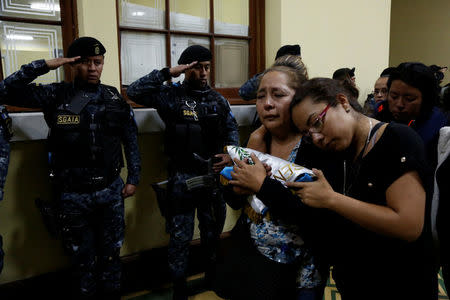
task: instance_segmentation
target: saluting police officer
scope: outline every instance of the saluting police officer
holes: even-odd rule
[[[20,70],[9,76],[0,83],[0,102],[18,106],[42,108],[49,130],[48,143],[51,180],[57,188],[61,232],[64,248],[70,256],[77,273],[77,299],[120,299],[120,259],[119,254],[124,236],[124,204],[123,199],[133,195],[139,180],[140,162],[137,140],[137,129],[132,110],[114,87],[100,84],[100,77],[103,69],[105,48],[97,39],[90,37],[81,37],[73,42],[68,48],[67,57],[47,60],[38,60],[22,66]],[[65,64],[70,64],[74,77],[73,82],[38,85],[30,83],[36,78]],[[119,175],[124,165],[121,144],[123,144],[127,161],[128,177],[125,185]]]
[[[166,127],[165,134],[165,151],[169,157],[168,171],[169,179],[167,190],[167,210],[166,219],[170,236],[168,260],[174,283],[174,299],[187,299],[186,286],[186,274],[188,255],[188,247],[193,235],[195,210],[197,208],[201,241],[208,260],[206,276],[210,275],[209,269],[213,267],[217,242],[224,225],[226,207],[217,184],[217,172],[232,161],[228,155],[223,154],[224,145],[238,145],[238,127],[227,100],[207,84],[210,71],[211,52],[202,46],[194,45],[184,50],[178,61],[178,66],[153,71],[130,85],[127,90],[128,96],[134,101],[145,106],[156,108]],[[178,76],[185,72],[185,82],[165,85],[164,82]]]
[[[10,153],[10,146],[9,141],[12,135],[12,128],[11,119],[9,116],[8,112],[4,106],[0,106],[0,201],[4,200],[3,199],[4,193],[4,187],[6,179],[8,169]],[[3,268],[3,263],[4,253],[2,247],[3,242],[0,234],[0,274]]]

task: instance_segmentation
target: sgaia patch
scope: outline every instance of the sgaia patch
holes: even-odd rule
[[[57,124],[62,125],[69,125],[80,124],[80,115],[58,115],[57,118]]]
[[[183,116],[186,116],[191,117],[195,120],[197,121],[198,120],[198,116],[196,111],[194,110],[183,110]]]

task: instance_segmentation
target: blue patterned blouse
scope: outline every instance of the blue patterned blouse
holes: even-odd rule
[[[258,224],[252,223],[248,217],[250,225],[250,234],[253,241],[259,252],[263,255],[272,260],[280,263],[289,264],[295,263],[299,264],[299,269],[297,273],[297,288],[313,288],[321,284],[321,278],[316,266],[315,267],[314,259],[310,252],[310,249],[304,245],[302,238],[298,234],[299,230],[298,226],[281,222],[283,221],[272,219],[268,220],[264,217],[262,223]],[[288,159],[290,162],[294,162],[301,143],[301,139],[298,144],[294,147]]]

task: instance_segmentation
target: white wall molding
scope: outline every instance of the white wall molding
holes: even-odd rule
[[[9,113],[12,118],[14,134],[12,141],[42,140],[47,138],[48,128],[43,117],[43,112],[28,112],[26,113]],[[146,108],[142,109],[134,109],[135,117],[138,127],[139,133],[151,133],[163,131],[165,127],[156,110],[151,108]],[[237,105],[232,107],[232,111],[240,127],[241,126],[250,126],[253,120],[255,112],[255,105]]]

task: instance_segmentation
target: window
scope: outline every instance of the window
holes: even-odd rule
[[[0,77],[1,80],[19,69],[22,65],[38,59],[49,59],[64,56],[64,51],[72,41],[77,34],[77,27],[76,16],[72,13],[76,11],[76,0],[0,0],[0,47],[1,59],[0,63],[2,70]],[[45,84],[64,80],[71,81],[71,73],[66,65],[65,69],[59,68],[37,78],[34,82]],[[10,107],[7,110],[14,111],[23,111],[28,109]]]
[[[121,81],[123,90],[134,81],[155,69],[175,66],[183,50],[189,46],[196,44],[201,45],[211,50],[213,57],[211,62],[210,85],[216,89],[234,104],[239,103],[238,89],[249,77],[264,69],[265,52],[264,47],[264,0],[117,0],[121,65]],[[183,80],[183,75],[173,80]]]

